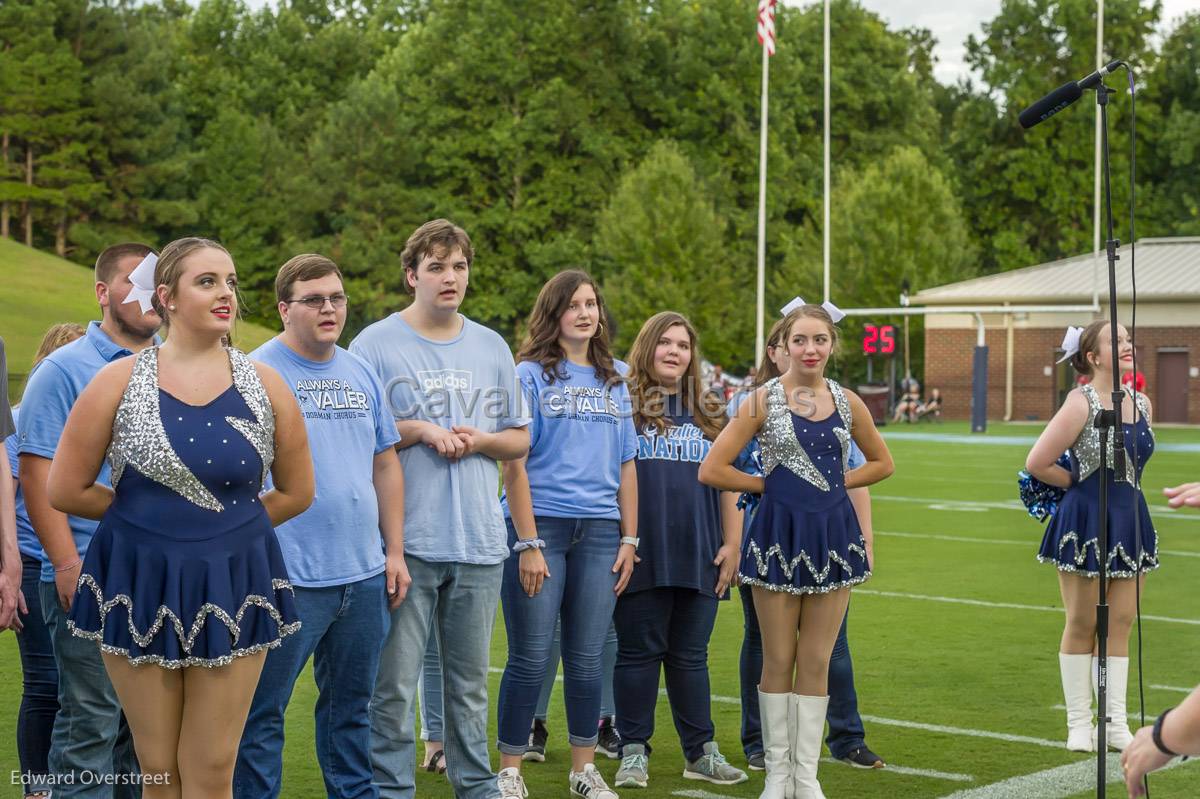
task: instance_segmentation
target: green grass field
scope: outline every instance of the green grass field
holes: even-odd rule
[[[0,238],[0,335],[4,340],[8,369],[10,374],[9,393],[11,401],[18,402],[23,385],[21,379],[29,369],[32,358],[47,328],[59,322],[74,322],[85,325],[91,320],[99,318],[99,309],[95,300],[93,271],[49,254],[23,246],[9,239]],[[237,346],[248,353],[276,333],[261,326],[242,322],[235,332]]]
[[[888,439],[897,464],[896,476],[873,488],[878,571],[852,600],[850,635],[860,702],[870,745],[888,760],[889,769],[867,772],[836,763],[822,764],[820,778],[829,797],[955,797],[959,799],[1090,796],[1091,756],[1067,753],[1056,654],[1062,619],[1054,569],[1033,559],[1042,529],[1017,505],[1014,478],[1039,427],[994,424],[987,436],[968,437],[965,425],[890,428]],[[1161,500],[1161,488],[1200,476],[1200,430],[1167,428],[1158,432],[1160,449],[1146,472],[1145,485],[1159,533],[1163,567],[1150,577],[1143,603],[1147,714],[1154,714],[1179,702],[1200,675],[1195,656],[1200,642],[1200,512],[1171,512]],[[735,764],[744,765],[739,741],[738,652],[742,635],[742,616],[736,600],[723,604],[710,648],[714,718],[721,748]],[[664,696],[660,703],[649,790],[624,789],[623,796],[754,797],[761,789],[761,773],[742,786],[720,787],[682,780],[682,761]],[[310,673],[299,682],[289,709],[283,797],[295,799],[325,796],[313,746],[314,689]],[[0,636],[0,760],[4,774],[18,767],[12,737],[20,693],[20,670],[14,637]],[[566,796],[567,750],[560,694],[556,693],[550,721],[551,739],[547,763],[527,765],[525,772],[532,796]],[[1200,796],[1200,772],[1187,765],[1152,779],[1153,797]],[[446,799],[453,795],[443,777],[420,773],[417,796]],[[492,667],[503,667],[506,645],[501,621],[493,638]],[[1131,674],[1130,713],[1137,711],[1136,676]],[[611,780],[617,762],[601,759],[600,767]],[[492,674],[493,725],[499,674]],[[1125,796],[1119,785],[1110,784],[1110,796]],[[4,785],[1,797],[19,795]]]

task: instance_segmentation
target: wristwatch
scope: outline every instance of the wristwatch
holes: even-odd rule
[[[639,538],[630,536],[622,536],[619,542],[623,545],[627,544],[633,546],[636,550],[639,545]]]

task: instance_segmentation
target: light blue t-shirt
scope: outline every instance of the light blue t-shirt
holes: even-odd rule
[[[396,420],[423,420],[448,429],[457,425],[472,426],[489,433],[527,426],[531,422],[524,410],[511,352],[499,334],[464,317],[461,333],[449,341],[435,341],[419,335],[396,313],[364,329],[351,343],[350,350],[372,366],[383,383],[385,397]],[[499,500],[499,470],[496,460],[478,453],[452,463],[428,446],[418,442],[399,451],[405,475],[405,553],[424,560],[489,565],[502,563],[508,555],[505,526]]]
[[[5,445],[15,486],[15,511],[18,547],[21,554],[44,562],[46,558],[44,550],[29,520],[22,491],[18,480],[19,464],[19,452],[18,435],[14,433],[5,439]],[[19,419],[19,408],[15,405],[11,410],[14,423]]]
[[[626,383],[618,378],[607,385],[596,376],[594,368],[580,366],[564,360],[559,367],[564,378],[547,381],[541,364],[530,361],[520,363],[515,369],[533,419],[530,429],[531,445],[526,465],[535,515],[563,518],[587,518],[620,519],[617,498],[621,465],[637,456],[637,435],[632,418],[630,397]],[[626,374],[629,367],[617,360],[615,365],[619,374]],[[506,517],[511,515],[505,497],[502,507]]]
[[[94,376],[108,363],[133,354],[129,350],[112,341],[95,320],[88,325],[85,336],[61,347],[47,356],[32,371],[22,397],[20,419],[17,428],[19,454],[30,454],[52,459],[71,409],[79,395]],[[83,557],[98,525],[97,521],[75,516],[67,516],[79,556]],[[110,468],[106,458],[101,464],[95,483],[110,486]],[[42,582],[54,582],[54,569],[48,558],[43,558],[41,578]]]
[[[369,578],[385,570],[385,557],[380,535],[378,501],[373,480],[373,461],[377,453],[391,450],[400,439],[383,395],[383,387],[372,368],[359,357],[338,346],[329,362],[318,362],[303,358],[276,336],[249,355],[278,371],[295,395],[304,418],[314,467],[316,490],[312,505],[301,515],[275,528],[291,581],[298,586],[315,588],[347,584]]]

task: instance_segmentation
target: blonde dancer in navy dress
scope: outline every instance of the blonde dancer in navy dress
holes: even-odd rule
[[[1146,501],[1138,486],[1143,467],[1154,452],[1154,434],[1150,427],[1152,408],[1148,397],[1125,388],[1123,442],[1126,451],[1125,480],[1117,482],[1112,468],[1114,440],[1110,439],[1107,472],[1100,474],[1100,441],[1094,422],[1099,411],[1112,408],[1113,376],[1109,324],[1098,320],[1081,331],[1072,328],[1063,344],[1074,368],[1092,381],[1072,390],[1027,457],[1026,469],[1037,479],[1066,490],[1048,525],[1037,559],[1056,566],[1067,619],[1059,648],[1060,675],[1065,699],[1068,730],[1067,748],[1074,751],[1094,751],[1096,746],[1092,707],[1096,641],[1095,610],[1098,599],[1099,550],[1097,521],[1100,480],[1107,480],[1109,495],[1107,568],[1110,578],[1107,599],[1110,609],[1108,645],[1108,714],[1111,720],[1106,730],[1108,746],[1123,750],[1133,738],[1127,723],[1128,640],[1136,609],[1134,577],[1144,582],[1144,574],[1158,567],[1158,540]],[[1117,326],[1121,373],[1133,368],[1133,345],[1124,326]],[[1055,463],[1069,449],[1071,472]]]
[[[871,564],[865,540],[846,490],[884,480],[893,470],[891,457],[860,397],[822,376],[837,339],[833,308],[799,303],[784,319],[785,341],[792,364],[787,372],[755,391],[720,434],[701,467],[700,480],[719,489],[764,495],[743,544],[739,579],[751,586],[763,640],[763,671],[758,689],[767,779],[760,799],[822,799],[817,770],[828,701],[828,664],[849,600],[849,587],[870,578]],[[745,445],[756,436],[761,445],[765,478],[747,475],[732,466]],[[868,462],[854,471],[845,471],[851,438],[859,445]]]
[[[87,551],[67,624],[75,635],[96,641],[130,725],[144,781],[143,797],[229,797],[237,745],[266,651],[299,627],[289,581],[273,526],[303,510],[312,501],[313,479],[305,432],[294,398],[276,373],[221,345],[236,315],[236,274],[226,250],[204,239],[184,239],[167,246],[153,271],[135,271],[132,280],[156,287],[160,315],[171,323],[167,343],[110,365],[85,389],[67,421],[49,477],[50,501],[61,511],[101,520]],[[112,466],[112,489],[94,483],[104,456]],[[274,489],[259,496],[268,474],[274,478]]]

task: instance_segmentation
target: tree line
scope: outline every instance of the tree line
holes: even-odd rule
[[[347,334],[406,303],[398,255],[413,228],[431,217],[447,216],[470,230],[479,252],[465,311],[514,340],[541,284],[560,268],[584,267],[601,281],[617,322],[621,352],[649,313],[671,307],[695,319],[711,360],[745,368],[753,354],[760,61],[753,0],[288,0],[254,10],[239,0],[7,0],[0,7],[0,234],[87,264],[106,244],[131,238],[161,244],[180,235],[203,234],[224,242],[237,260],[249,317],[276,326],[272,289],[276,268],[301,250],[327,253],[345,269],[353,310]],[[926,29],[895,29],[851,0],[832,5],[832,299],[842,306],[895,305],[903,280],[919,288],[1083,252],[1092,244],[1092,109],[1078,108],[1026,133],[1015,123],[1018,110],[1050,89],[1093,68],[1095,0],[1009,0],[966,44],[975,79],[947,87],[933,79],[933,39]],[[1106,51],[1138,69],[1138,235],[1200,235],[1200,13],[1171,22],[1161,37],[1159,2],[1106,0]],[[771,61],[768,215],[768,309],[821,292],[822,8],[818,5],[778,8],[779,52]],[[1111,103],[1111,142],[1118,217],[1128,200],[1129,98],[1122,91]]]

